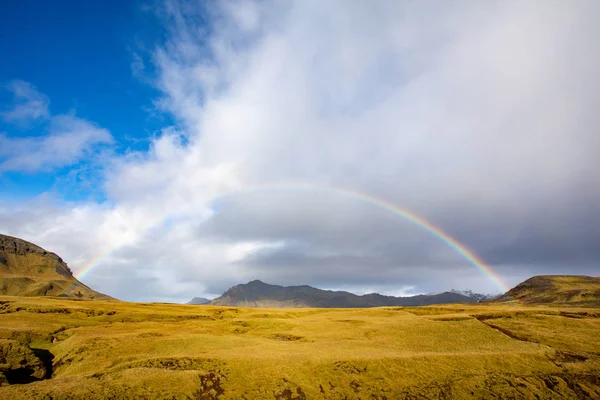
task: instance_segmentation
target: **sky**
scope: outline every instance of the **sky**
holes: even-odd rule
[[[496,294],[536,274],[600,274],[600,78],[600,29],[595,20],[600,11],[598,1],[406,1],[314,0],[132,1],[7,0],[0,3],[0,191],[0,232],[28,240],[60,255],[80,280],[97,290],[122,300],[183,302],[195,297],[215,297],[234,285],[257,279],[270,283],[402,295],[460,289]],[[472,263],[481,259],[483,270]]]

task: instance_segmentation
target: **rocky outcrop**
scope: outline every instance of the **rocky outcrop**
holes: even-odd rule
[[[109,296],[96,292],[77,280],[68,266],[61,257],[34,244],[18,238],[0,234],[0,295],[31,296],[53,296],[98,299],[111,299]]]
[[[42,360],[36,356],[32,349],[14,340],[8,340],[0,339],[0,386],[8,384],[19,384],[28,383],[46,378],[48,374],[48,371]]]
[[[72,272],[65,262],[56,253],[49,252],[34,244],[18,238],[0,234],[0,264],[8,265],[8,259],[9,255],[20,256],[34,255],[39,255],[44,257],[48,260],[48,264],[53,268],[54,272],[60,275],[68,277],[72,277]]]

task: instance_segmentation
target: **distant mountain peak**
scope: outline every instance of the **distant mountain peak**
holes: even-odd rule
[[[499,296],[498,294],[488,294],[476,293],[471,290],[459,290],[453,289],[449,292],[460,294],[468,297],[471,298],[477,302],[486,301],[491,300]]]
[[[185,304],[194,304],[198,305],[203,304],[208,304],[212,301],[211,300],[206,298],[200,297],[194,297],[192,300]]]
[[[260,280],[253,280],[249,282],[245,285],[269,285]]]

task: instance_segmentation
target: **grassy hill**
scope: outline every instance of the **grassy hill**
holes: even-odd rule
[[[446,292],[438,294],[401,297],[387,296],[375,293],[360,296],[344,291],[334,291],[317,289],[310,286],[282,286],[269,284],[256,280],[251,282],[234,286],[217,299],[213,300],[210,304],[227,306],[286,308],[303,307],[336,308],[353,308],[391,306],[419,306],[437,304],[477,302],[474,298],[455,292]]]
[[[13,399],[274,399],[278,400],[307,399],[531,398],[556,399],[600,398],[600,309],[561,308],[512,304],[473,304],[420,307],[389,307],[362,309],[266,309],[75,300],[40,297],[8,297],[0,297],[0,359],[2,348],[17,349],[19,353],[12,356],[13,363],[21,356],[26,363],[39,367],[28,372],[43,376],[41,367],[31,361],[31,353],[39,354],[46,367],[45,379],[32,377],[32,383],[18,385],[6,379],[0,390],[0,398]],[[4,369],[13,382],[18,373],[5,363]]]
[[[518,302],[530,304],[544,304],[600,307],[600,277],[579,276],[571,275],[547,275],[543,276],[535,276],[521,283],[509,291],[504,295],[496,299],[497,302]]]
[[[54,296],[103,299],[110,299],[110,297],[94,291],[76,279],[67,265],[59,256],[32,243],[13,237],[0,234],[0,295],[37,296]]]

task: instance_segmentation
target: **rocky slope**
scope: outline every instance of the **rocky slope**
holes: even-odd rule
[[[0,295],[29,296],[53,296],[96,299],[111,299],[109,296],[96,292],[77,280],[65,262],[57,255],[34,244],[18,238],[0,234]]]
[[[464,303],[477,302],[472,298],[459,293],[447,292],[430,295],[419,295],[407,297],[399,297],[387,296],[375,293],[360,296],[344,291],[333,291],[317,289],[310,286],[292,286],[286,287],[268,284],[256,280],[251,282],[234,286],[217,299],[213,300],[210,304],[217,305],[252,307],[311,307],[334,308],[351,308],[389,306],[420,306],[433,304]]]
[[[581,276],[573,275],[543,275],[539,276],[535,276],[519,284],[505,294],[493,301],[500,302],[514,302],[543,304],[583,306],[590,307],[600,306],[600,277]]]

